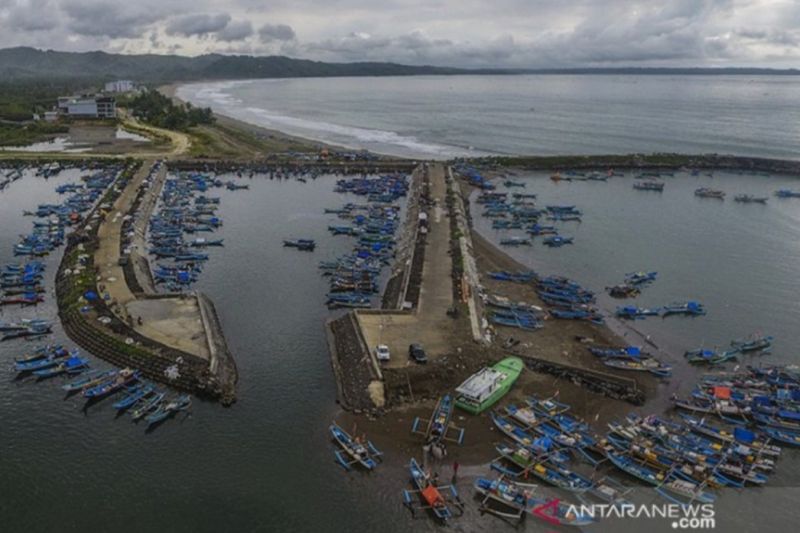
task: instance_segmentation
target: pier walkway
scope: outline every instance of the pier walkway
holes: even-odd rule
[[[447,193],[446,170],[443,164],[430,164],[428,171],[431,204],[428,213],[428,225],[418,304],[412,312],[368,311],[356,311],[357,318],[367,345],[372,350],[379,344],[387,344],[392,355],[391,361],[385,364],[386,368],[402,367],[411,364],[408,357],[408,345],[414,342],[423,345],[429,359],[435,359],[448,353],[451,347],[449,341],[455,323],[447,314],[449,309],[453,307],[452,260],[450,253],[450,220],[445,203]]]

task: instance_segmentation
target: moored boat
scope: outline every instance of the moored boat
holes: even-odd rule
[[[462,409],[473,414],[479,414],[493,405],[508,392],[524,368],[524,362],[519,357],[508,357],[490,367],[484,368],[469,378],[456,389],[456,405]]]

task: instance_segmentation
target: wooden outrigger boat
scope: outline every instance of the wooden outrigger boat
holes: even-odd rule
[[[590,480],[557,464],[556,457],[560,452],[547,453],[535,455],[526,447],[521,446],[515,447],[503,444],[496,447],[500,456],[491,463],[491,468],[505,475],[515,478],[522,478],[526,479],[532,475],[554,486],[571,492],[582,493],[594,486]],[[511,468],[504,466],[500,461],[501,459],[510,464]]]
[[[352,465],[359,464],[367,470],[374,470],[378,465],[378,461],[382,460],[383,454],[368,440],[362,443],[357,438],[353,438],[339,426],[333,422],[329,428],[333,438],[350,458],[345,457],[341,451],[337,450],[334,453],[337,462],[348,471]]]
[[[463,515],[464,509],[464,504],[460,498],[456,488],[452,484],[437,486],[430,474],[424,471],[413,457],[409,464],[412,481],[415,488],[411,490],[403,489],[403,503],[414,515],[417,510],[430,510],[436,518],[444,523],[454,517]],[[415,501],[414,495],[420,496]]]
[[[411,431],[417,434],[424,435],[426,443],[437,443],[445,439],[462,445],[464,436],[464,429],[454,426],[451,421],[454,406],[451,395],[444,395],[438,402],[424,430],[420,429],[421,420],[418,416],[414,420]]]
[[[570,505],[559,500],[554,500],[535,495],[539,485],[510,481],[502,475],[496,479],[477,478],[474,484],[475,491],[484,497],[481,502],[480,511],[484,513],[490,513],[504,519],[520,521],[528,514],[538,507],[548,507],[550,511],[546,516],[561,525],[582,527],[593,523],[593,519],[587,516],[577,515],[570,512]],[[491,506],[493,502],[500,505],[500,509]]]

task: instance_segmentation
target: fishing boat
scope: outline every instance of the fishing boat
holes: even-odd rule
[[[731,346],[743,353],[757,351],[765,352],[771,349],[773,338],[772,336],[753,336],[749,338],[731,341]]]
[[[625,275],[625,280],[626,284],[637,286],[650,283],[656,280],[657,276],[657,272],[653,271],[649,272],[641,271],[636,272],[632,272]]]
[[[641,181],[633,183],[633,188],[637,190],[663,192],[664,188],[664,182],[648,181]]]
[[[32,372],[48,368],[55,366],[70,355],[67,351],[57,351],[50,354],[43,358],[27,361],[15,362],[14,367],[17,372],[24,373]]]
[[[421,418],[415,417],[412,427],[412,433],[424,435],[426,444],[433,443],[437,443],[443,440],[450,440],[460,444],[463,442],[464,434],[464,429],[454,426],[451,421],[454,408],[452,397],[449,395],[444,395],[439,400],[425,428],[421,430]]]
[[[63,374],[79,374],[89,367],[89,361],[74,354],[66,360],[54,366],[33,371],[34,375],[41,379],[48,378]]]
[[[462,409],[473,414],[479,414],[493,405],[508,392],[519,376],[524,366],[523,361],[517,357],[508,357],[490,367],[484,368],[469,378],[456,389],[456,405]]]
[[[739,194],[734,197],[734,201],[741,203],[755,203],[766,204],[769,198],[765,197],[757,197],[753,195],[747,194]]]
[[[800,198],[800,191],[796,191],[787,189],[782,189],[775,192],[775,196],[779,198]]]
[[[95,370],[86,373],[77,379],[63,385],[62,384],[62,389],[68,393],[91,387],[101,383],[114,376],[118,372],[115,370]]]
[[[552,398],[541,399],[534,395],[527,398],[527,402],[535,412],[546,418],[552,418],[561,414],[565,413],[571,409],[571,406],[565,403],[558,402],[554,397]]]
[[[157,392],[141,401],[139,406],[135,410],[131,412],[131,417],[135,422],[145,416],[150,412],[156,409],[162,402],[166,394],[163,392]]]
[[[696,364],[705,364],[714,365],[723,363],[737,358],[739,350],[735,349],[720,352],[713,350],[701,348],[691,350],[687,350],[684,355],[689,363]]]
[[[501,239],[500,244],[506,246],[529,246],[532,244],[530,240],[522,237],[508,237],[510,238]]]
[[[618,318],[629,319],[642,319],[648,316],[658,316],[661,310],[657,308],[652,309],[648,308],[640,308],[636,306],[623,306],[617,308],[615,313]]]
[[[473,485],[477,493],[485,497],[481,503],[481,511],[490,513],[501,517],[519,520],[536,508],[548,508],[547,518],[549,522],[553,521],[559,525],[580,527],[590,525],[594,521],[591,517],[572,513],[572,506],[562,501],[549,499],[542,496],[535,496],[539,486],[534,484],[522,483],[508,480],[502,475],[495,479],[477,478]],[[490,501],[502,506],[501,509],[492,508]]]
[[[437,486],[434,478],[427,472],[423,470],[413,457],[409,465],[412,482],[415,488],[403,491],[403,502],[413,513],[417,510],[430,510],[438,520],[445,522],[463,514],[464,506],[454,485],[445,485]],[[414,502],[414,495],[418,495],[418,502]]]
[[[663,472],[652,469],[639,463],[628,455],[609,452],[606,455],[610,462],[624,472],[645,482],[656,486],[659,494],[681,505],[687,503],[712,503],[715,499],[713,494],[703,490],[701,485],[691,480],[682,478],[677,475],[668,475]]]
[[[353,438],[339,426],[334,423],[330,425],[329,429],[334,440],[335,440],[343,450],[334,452],[337,462],[348,471],[353,464],[359,464],[367,470],[372,470],[376,468],[383,455],[369,440],[362,442],[357,438]],[[349,457],[342,455],[342,451]]]
[[[535,412],[531,407],[519,407],[515,405],[508,405],[505,409],[509,416],[526,427],[531,427],[539,423],[540,421]]]
[[[497,449],[501,458],[512,464],[514,468],[510,470],[496,461],[490,466],[501,473],[514,478],[534,476],[558,488],[577,493],[582,493],[592,487],[592,482],[587,478],[560,465],[546,454],[535,455],[529,449],[522,447],[515,448],[505,445],[499,445]]]
[[[83,392],[83,396],[89,399],[99,399],[104,397],[117,391],[134,382],[138,379],[140,372],[128,368],[119,371],[116,375],[102,383],[86,389]]]
[[[574,239],[571,237],[565,237],[557,235],[552,235],[547,237],[542,241],[544,245],[551,247],[560,247],[568,244],[572,244]]]
[[[795,431],[782,429],[774,427],[762,427],[760,429],[766,436],[781,444],[796,447],[800,447],[800,433]]]
[[[776,458],[780,456],[781,452],[780,447],[769,444],[768,439],[763,436],[779,440],[774,434],[770,434],[769,428],[763,428],[759,431],[764,432],[764,436],[758,434],[746,428],[738,426],[734,426],[732,431],[716,426],[708,422],[704,419],[699,419],[683,413],[678,414],[688,428],[695,433],[731,445],[733,444],[742,445],[750,448],[760,455]]]
[[[616,286],[607,287],[606,290],[611,297],[616,298],[630,298],[638,296],[641,292],[639,288],[632,285],[626,284],[614,285]]]
[[[151,384],[147,383],[142,384],[128,389],[128,394],[121,399],[112,404],[114,408],[119,411],[123,411],[133,406],[143,399],[145,398],[155,391],[155,387]]]
[[[615,479],[609,476],[605,476],[596,480],[593,487],[579,497],[583,497],[582,500],[585,501],[585,496],[591,496],[604,503],[619,507],[632,504],[626,498],[628,494],[632,492],[633,488],[626,487]]]
[[[177,413],[188,409],[191,405],[191,397],[188,395],[180,395],[167,402],[163,403],[154,410],[144,418],[150,427],[172,417]]]
[[[606,358],[602,359],[602,363],[607,366],[621,370],[644,371],[649,372],[659,377],[667,377],[671,376],[672,367],[651,357],[644,358]]]
[[[662,307],[661,310],[662,316],[666,316],[678,314],[693,316],[701,316],[706,314],[706,311],[704,307],[700,302],[694,301],[690,301],[682,303],[675,303]]]
[[[712,189],[707,187],[703,187],[695,190],[694,195],[701,198],[710,198],[724,200],[726,194],[724,191]]]
[[[290,240],[284,240],[282,244],[286,247],[292,247],[302,251],[313,251],[316,245],[315,241],[311,239],[294,239]]]

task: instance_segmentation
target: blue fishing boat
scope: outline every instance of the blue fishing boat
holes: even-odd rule
[[[143,399],[145,398],[155,391],[155,387],[149,383],[142,383],[142,384],[129,388],[127,393],[124,397],[112,404],[115,410],[121,411],[125,410],[133,406]]]
[[[686,351],[684,355],[687,359],[687,361],[693,364],[705,364],[714,365],[723,363],[737,358],[739,351],[738,349],[727,350],[723,352],[702,348]]]
[[[69,393],[99,384],[105,381],[116,374],[117,370],[95,370],[85,373],[80,377],[61,386],[63,390]]]
[[[570,505],[560,500],[549,499],[542,496],[535,496],[539,486],[534,484],[522,483],[508,480],[502,475],[496,479],[477,478],[473,485],[477,493],[484,496],[480,508],[481,512],[487,512],[505,518],[520,520],[526,513],[530,513],[536,508],[548,508],[547,519],[560,525],[580,527],[590,525],[594,521],[590,516],[581,514],[574,514]],[[490,501],[502,505],[501,510],[491,506]]]
[[[348,471],[353,464],[359,464],[367,470],[372,470],[376,468],[383,455],[368,439],[362,442],[357,438],[353,438],[339,426],[334,423],[328,428],[333,438],[343,450],[334,452],[336,460],[341,466]],[[342,455],[342,451],[348,455],[349,457]]]
[[[188,395],[180,395],[166,402],[164,402],[153,411],[145,417],[148,426],[152,426],[161,422],[181,411],[187,410],[191,405],[191,397]]]
[[[52,367],[57,365],[69,356],[69,353],[65,351],[56,351],[42,358],[26,361],[19,361],[14,363],[14,369],[18,372],[23,373],[32,372]]]
[[[445,523],[454,517],[463,514],[464,505],[460,498],[456,488],[452,485],[444,485],[438,486],[433,476],[429,473],[423,470],[414,458],[411,458],[409,466],[412,482],[414,486],[413,490],[403,490],[403,504],[413,512],[417,510],[430,510],[436,518]],[[419,497],[415,503],[414,495]]]
[[[89,361],[78,356],[76,351],[66,360],[54,366],[33,371],[34,375],[41,379],[52,377],[63,374],[72,374],[72,375],[81,373],[89,367]]]
[[[142,418],[152,411],[155,411],[162,402],[166,395],[164,392],[157,392],[142,400],[141,399],[139,406],[130,413],[133,420],[136,421]]]
[[[571,244],[573,243],[573,237],[565,237],[557,235],[553,235],[548,237],[543,240],[543,244],[550,247],[560,247],[564,245]]]
[[[83,396],[89,399],[100,399],[121,389],[134,382],[138,379],[140,373],[131,369],[124,369],[119,371],[116,375],[102,383],[98,384],[83,391]]]
[[[706,311],[704,307],[700,302],[694,301],[689,301],[684,303],[676,303],[665,306],[661,308],[662,315],[666,316],[675,314],[679,314],[691,316],[701,316],[706,314]]]
[[[776,190],[775,195],[779,198],[800,198],[800,191],[795,191],[787,189],[781,189],[777,191]]]
[[[658,316],[661,310],[657,308],[652,309],[648,308],[640,308],[636,306],[623,306],[617,308],[615,313],[618,318],[629,319],[642,319],[648,316]]]
[[[712,503],[716,499],[712,493],[704,491],[702,486],[695,481],[681,477],[677,471],[674,475],[655,470],[641,464],[625,454],[608,452],[606,456],[612,464],[624,472],[656,487],[657,492],[669,500],[681,505],[689,503]]]
[[[415,417],[411,431],[424,436],[426,444],[441,442],[443,440],[448,440],[453,441],[459,444],[463,443],[464,433],[464,429],[457,427],[452,424],[452,417],[454,410],[454,403],[452,397],[448,394],[441,397],[438,402],[431,415],[425,428],[421,428],[422,421],[419,417]]]

